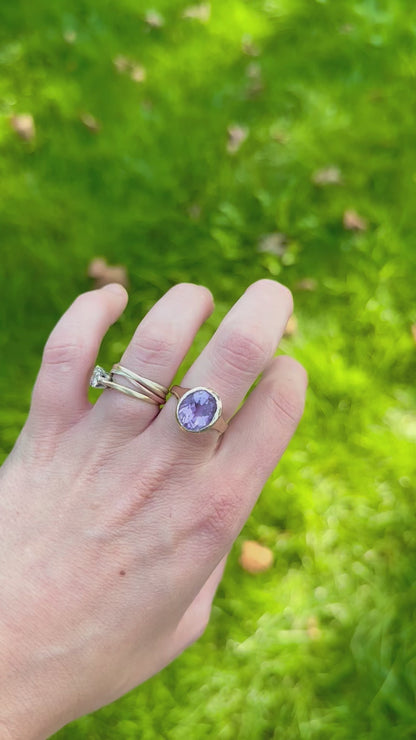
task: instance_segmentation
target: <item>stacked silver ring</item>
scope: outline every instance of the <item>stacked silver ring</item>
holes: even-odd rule
[[[126,395],[133,397],[151,404],[162,406],[166,401],[166,397],[169,391],[167,387],[143,377],[126,368],[119,364],[115,364],[108,374],[101,366],[96,366],[93,372],[90,382],[90,386],[96,388],[109,388],[120,391]],[[119,376],[127,380],[130,385],[121,384],[114,381],[114,378]]]

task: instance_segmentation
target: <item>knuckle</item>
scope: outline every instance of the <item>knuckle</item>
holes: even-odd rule
[[[142,327],[139,335],[135,343],[135,350],[141,361],[145,364],[160,366],[166,366],[166,364],[171,362],[177,344],[176,335],[173,328],[165,324],[159,328],[154,326],[152,329],[146,327]]]
[[[233,538],[238,520],[238,504],[236,499],[229,491],[224,493],[212,495],[201,512],[199,525],[199,529],[215,544],[224,545],[230,542]]]
[[[85,349],[81,341],[57,342],[53,337],[46,343],[43,354],[43,364],[47,366],[52,365],[70,365],[79,360],[84,353]]]
[[[253,328],[250,332],[235,329],[227,333],[218,344],[216,356],[217,356],[218,373],[223,369],[250,375],[254,372],[259,373],[263,368],[265,363],[268,359],[271,348],[267,347],[265,342],[261,340],[261,329],[257,329]]]
[[[303,414],[305,401],[304,395],[300,390],[290,382],[286,382],[285,384],[274,389],[270,395],[270,400],[273,408],[279,420],[283,419],[292,425],[297,426]]]

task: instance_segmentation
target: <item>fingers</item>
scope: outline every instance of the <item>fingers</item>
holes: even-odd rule
[[[175,504],[172,525],[181,535],[180,540],[184,545],[178,552],[178,563],[193,563],[195,577],[204,583],[221,558],[225,556],[244,525],[267,479],[280,459],[294,432],[303,412],[307,382],[306,373],[300,364],[288,357],[277,357],[271,362],[258,385],[234,418],[221,443],[209,460],[200,466],[203,472],[194,496],[179,494]],[[185,567],[183,578],[188,574]]]
[[[242,493],[238,501],[238,509],[235,513],[236,532],[240,530],[250,513],[263,486],[281,458],[295,431],[303,413],[307,384],[307,374],[303,367],[295,360],[287,356],[279,356],[271,361],[261,380],[237,414],[229,428],[222,438],[222,442],[212,462],[220,470],[229,470],[232,481],[232,489]],[[231,537],[236,533],[230,532]]]
[[[274,353],[283,333],[293,306],[291,294],[287,288],[274,281],[262,280],[251,285],[227,315],[213,337],[180,384],[184,387],[206,386],[217,392],[223,403],[223,414],[226,419],[233,414],[258,376],[262,372]],[[175,418],[175,399],[170,399],[155,423],[155,430],[177,439],[180,445],[189,449],[204,447],[213,447],[218,439],[217,432],[210,430],[197,435],[184,432],[177,424]]]
[[[175,374],[191,345],[197,331],[213,310],[213,300],[210,292],[202,286],[184,283],[174,286],[155,304],[139,325],[120,362],[127,368],[139,375],[166,386],[170,385]],[[144,430],[159,412],[159,407],[128,397],[114,390],[106,390],[95,405],[94,415],[119,437],[131,438]]]
[[[41,366],[33,391],[30,422],[66,427],[78,421],[83,414],[90,409],[87,394],[89,379],[102,340],[107,330],[117,319],[125,308],[128,298],[125,288],[117,284],[110,284],[99,290],[90,291],[78,296],[56,325],[46,343]]]

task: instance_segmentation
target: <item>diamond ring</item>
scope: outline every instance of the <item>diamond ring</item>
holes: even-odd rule
[[[117,390],[131,397],[156,405],[160,406],[165,403],[168,392],[168,388],[160,384],[138,375],[117,363],[108,374],[100,365],[95,367],[90,380],[90,386],[94,388],[108,388]],[[113,381],[115,376],[120,376],[128,381],[130,385],[121,384]]]

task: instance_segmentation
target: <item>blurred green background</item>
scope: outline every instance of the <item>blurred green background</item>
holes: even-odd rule
[[[137,0],[16,0],[0,4],[0,388],[0,455],[4,459],[24,422],[43,345],[54,323],[76,295],[93,284],[87,277],[88,262],[97,255],[127,268],[130,282],[130,306],[104,342],[100,360],[107,367],[119,356],[141,316],[177,280],[205,283],[215,294],[218,309],[200,333],[188,361],[198,353],[232,303],[254,278],[275,277],[293,289],[297,322],[281,349],[296,356],[309,370],[310,386],[305,417],[288,452],[262,493],[261,499],[232,553],[205,636],[169,668],[116,703],[61,730],[59,740],[219,738],[223,740],[297,739],[416,738],[416,612],[415,389],[416,187],[416,4],[410,0],[219,0],[190,10],[187,0],[154,0],[150,6]],[[275,563],[269,572],[250,576],[238,564],[242,539],[255,539],[273,550]]]

